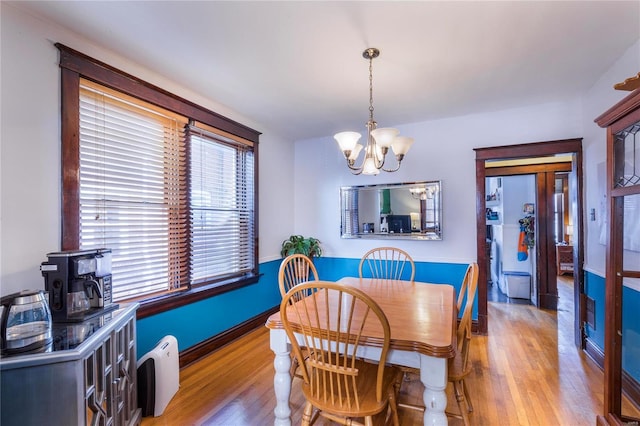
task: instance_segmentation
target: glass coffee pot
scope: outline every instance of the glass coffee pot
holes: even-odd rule
[[[0,301],[0,311],[1,349],[3,354],[11,354],[35,351],[42,351],[51,346],[52,339],[51,322],[51,316],[45,292],[41,290],[26,290],[3,297]]]

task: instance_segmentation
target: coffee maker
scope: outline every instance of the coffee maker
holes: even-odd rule
[[[66,251],[47,253],[48,261],[41,263],[41,272],[45,280],[45,288],[49,296],[49,305],[53,322],[79,322],[112,310],[118,307],[112,300],[111,261],[111,249],[94,249],[89,250]]]

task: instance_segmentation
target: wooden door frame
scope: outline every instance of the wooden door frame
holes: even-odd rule
[[[581,308],[580,295],[584,288],[583,263],[584,250],[582,204],[582,188],[583,184],[582,165],[582,138],[570,139],[481,148],[475,148],[476,156],[476,188],[477,260],[479,268],[478,291],[478,312],[477,331],[485,335],[488,331],[487,298],[487,263],[486,240],[485,179],[488,175],[484,164],[488,160],[517,159],[568,154],[573,154],[572,169],[576,177],[575,203],[577,212],[574,225],[574,300],[575,314],[574,323],[575,345],[583,347],[582,321],[585,314]],[[557,305],[557,289],[546,289],[547,295],[540,301],[552,305],[554,310]],[[547,254],[548,240],[544,245],[544,250],[538,252],[539,257]],[[546,201],[541,205],[540,194],[537,198],[538,208],[546,208]],[[555,290],[555,298],[551,297]]]

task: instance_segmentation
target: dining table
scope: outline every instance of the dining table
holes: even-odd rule
[[[341,285],[355,287],[365,292],[379,305],[389,321],[391,333],[387,363],[418,369],[420,373],[420,379],[424,386],[423,399],[425,408],[423,420],[425,425],[447,425],[448,421],[445,412],[447,401],[446,393],[448,360],[455,356],[457,314],[455,289],[452,285],[398,280],[350,277],[345,277],[336,281]],[[291,346],[280,317],[280,312],[276,312],[267,319],[266,326],[270,331],[270,349],[275,353],[274,364],[275,371],[274,386],[276,401],[274,425],[291,425],[291,409],[289,403],[291,389],[290,356]],[[374,359],[379,355],[379,343],[381,336],[372,331],[370,336],[365,336],[365,344],[358,348],[358,357]],[[366,345],[368,339],[372,344]]]

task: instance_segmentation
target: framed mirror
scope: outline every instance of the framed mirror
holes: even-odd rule
[[[344,187],[340,188],[341,208],[341,238],[397,239],[442,240],[442,212],[441,181],[436,181]]]

